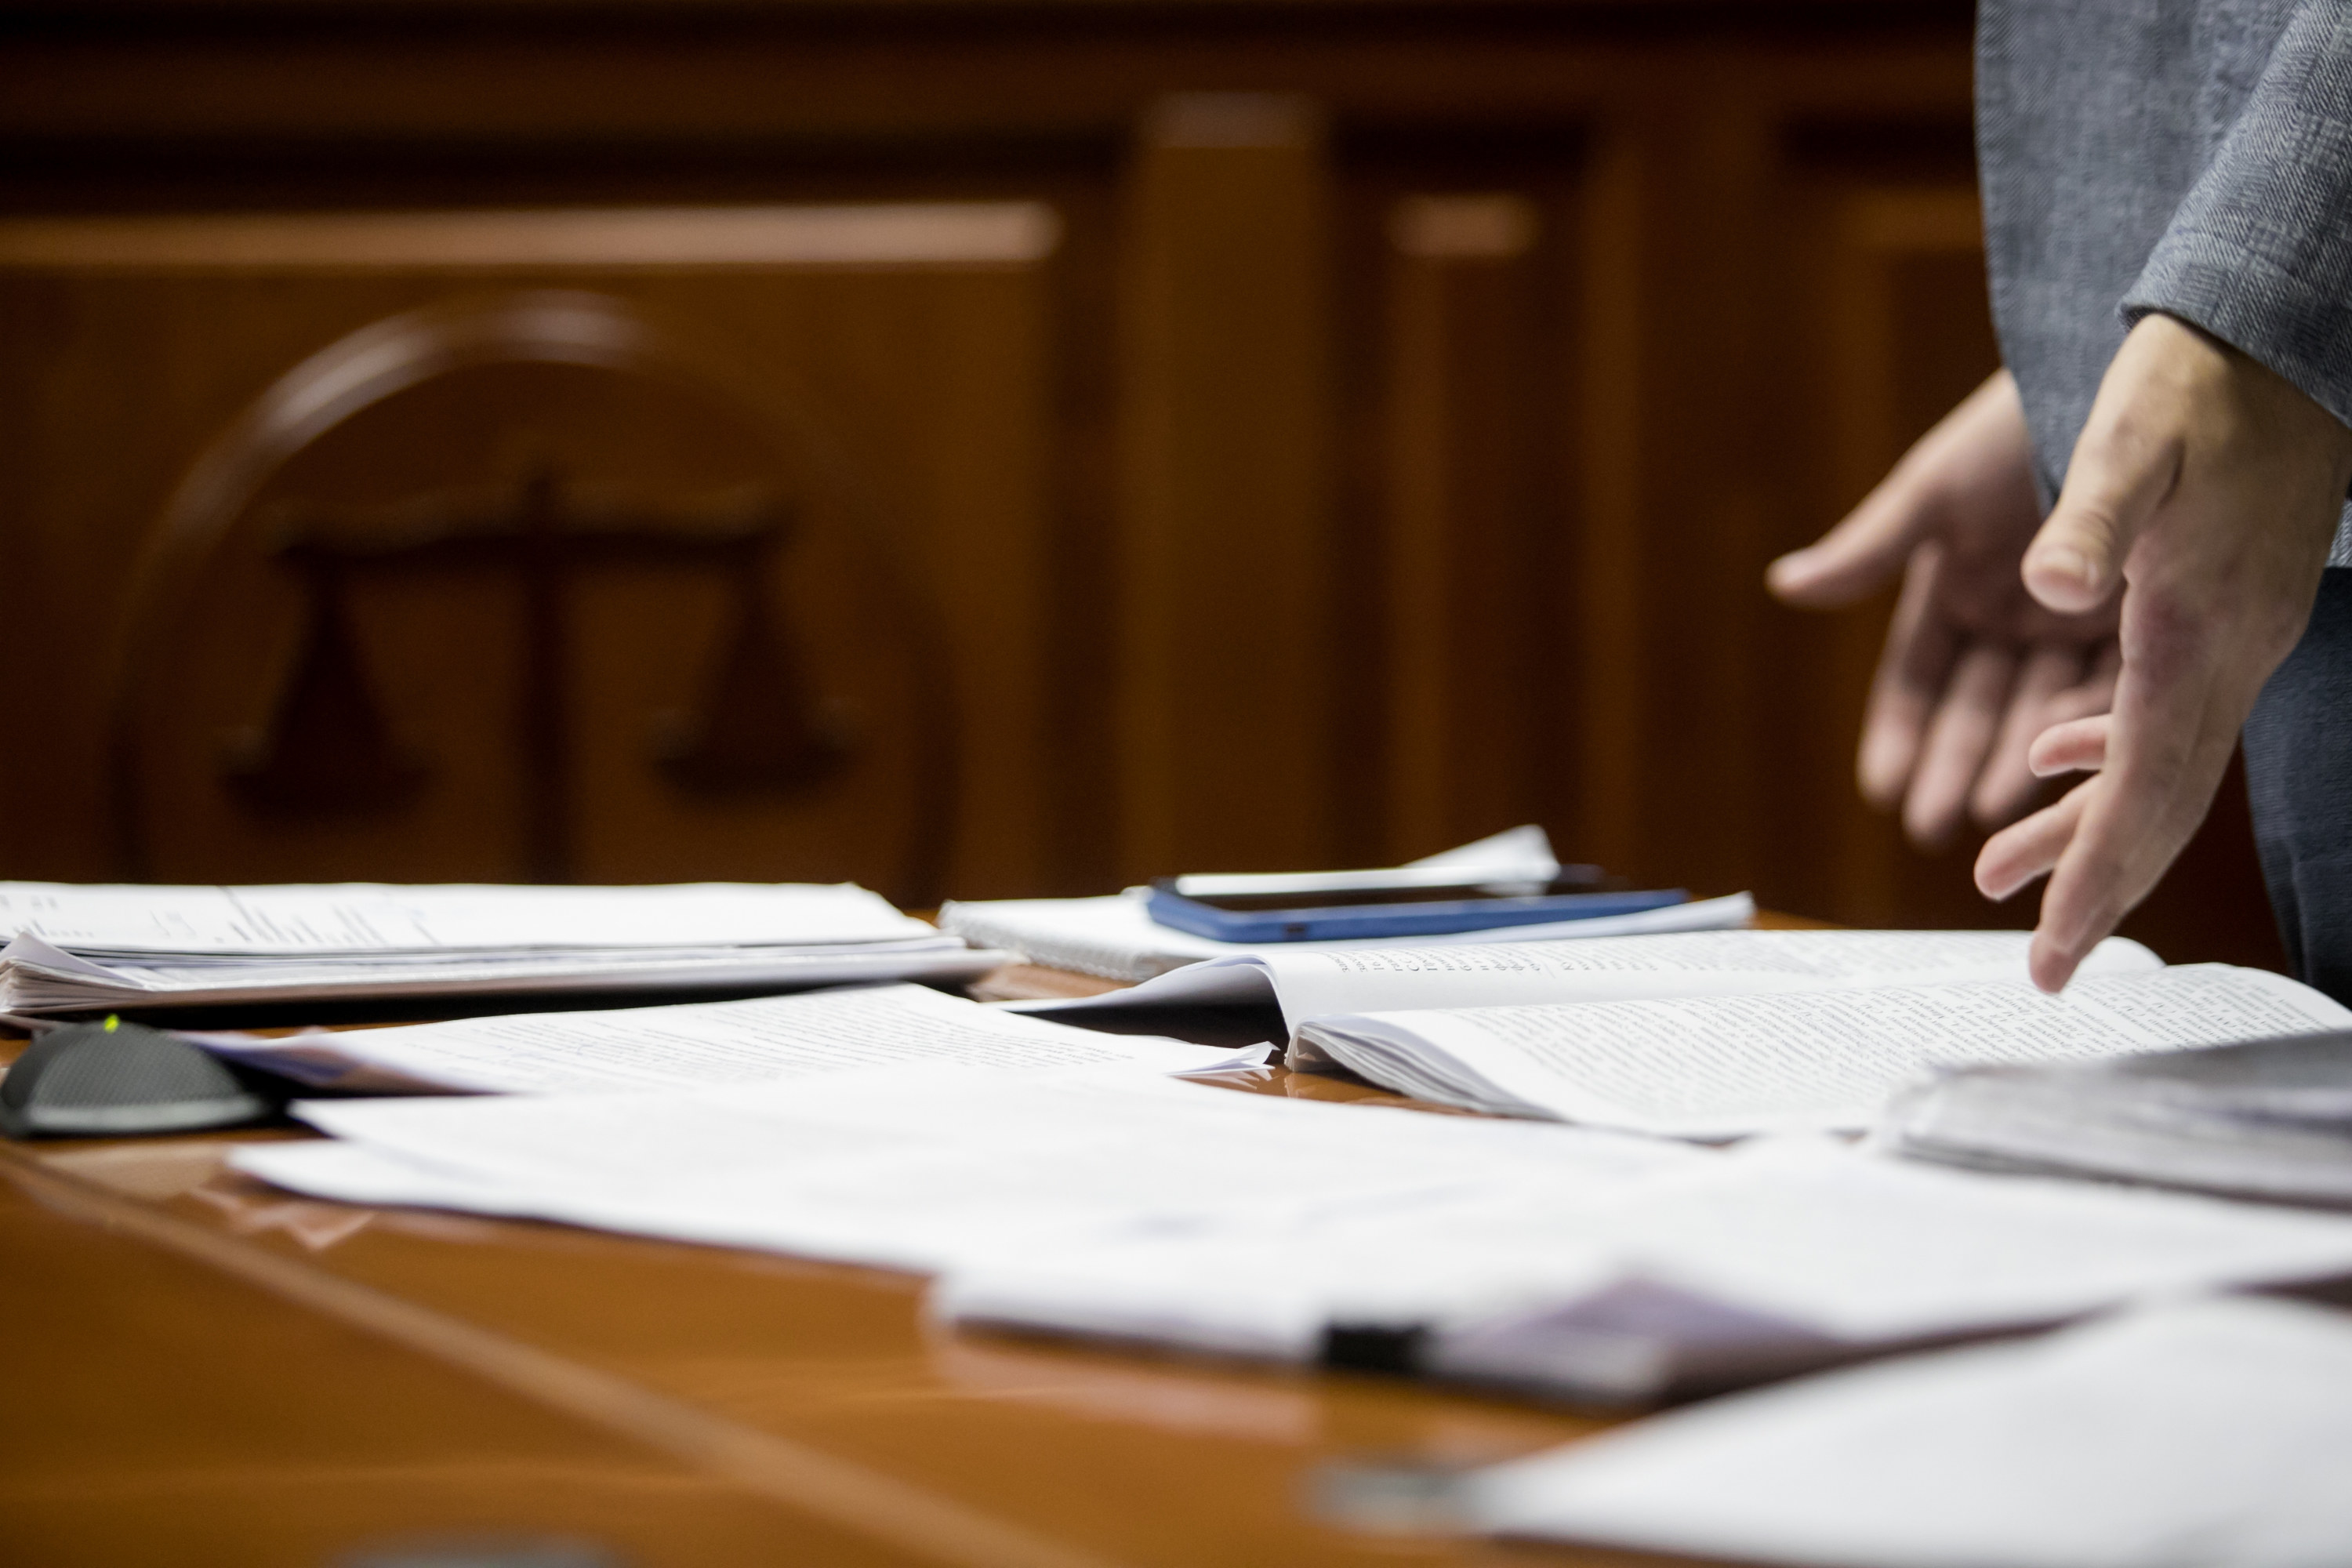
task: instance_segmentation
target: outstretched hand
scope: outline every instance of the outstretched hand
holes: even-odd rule
[[[1774,563],[1770,586],[1790,603],[1825,607],[1864,596],[1903,566],[1906,583],[1870,700],[1858,769],[1864,795],[1882,805],[1902,801],[1906,828],[1921,842],[1940,842],[1969,815],[1990,827],[2030,805],[2038,775],[2090,768],[2098,775],[1988,841],[1976,863],[1979,889],[2000,900],[2050,873],[2030,963],[2036,983],[2053,991],[2158,879],[2203,818],[2262,683],[2292,647],[2306,620],[2352,471],[2352,432],[2284,380],[2222,342],[2170,317],[2150,315],[2135,327],[2109,368],[2049,520],[2037,523],[2021,409],[2007,375],[1994,376],[1927,435],[1855,511],[1815,545]]]
[[[1863,599],[1901,571],[1905,584],[1869,698],[1856,767],[1862,795],[1883,810],[1901,805],[1906,830],[1923,847],[1943,845],[1969,819],[1990,829],[2025,812],[2041,790],[2026,752],[2034,737],[2053,724],[2106,710],[2116,671],[2116,613],[2108,606],[2080,614],[2055,613],[2032,597],[2020,575],[2020,563],[2042,519],[2032,478],[2030,441],[2015,384],[2004,371],[1990,378],[1918,442],[1850,515],[1815,544],[1774,562],[1768,582],[1782,600],[1803,607],[1832,608]]]
[[[2111,712],[2059,726],[2036,738],[2029,762],[2042,773],[2098,769],[2063,799],[1990,838],[1976,862],[1979,889],[2000,900],[2049,873],[2031,960],[2035,982],[2053,991],[2162,876],[2204,817],[2262,685],[2293,647],[2306,624],[2352,475],[2352,431],[2283,378],[2226,344],[2173,318],[2151,314],[2136,326],[2110,366],[2071,461],[2064,492],[2023,557],[2022,578],[2035,600],[2059,613],[2088,614],[2120,599],[2120,668]]]

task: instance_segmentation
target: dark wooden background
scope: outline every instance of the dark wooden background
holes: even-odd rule
[[[1853,797],[1852,732],[1886,607],[1809,619],[1766,600],[1762,564],[1832,521],[1909,439],[1993,366],[1972,186],[1968,6],[1913,0],[1861,5],[1261,0],[801,3],[180,3],[0,8],[0,552],[11,625],[0,875],[50,879],[859,877],[907,900],[1102,889],[1160,871],[1388,861],[1533,818],[1572,857],[1857,923],[2020,923],[1969,889],[1970,845],[1923,858]],[[2275,956],[2236,794],[2136,926],[2169,958]],[[501,362],[498,332],[551,292],[635,347]],[[302,424],[303,396],[377,353],[424,367],[349,414]],[[513,567],[540,516],[560,534],[636,538],[540,578]],[[663,552],[652,535],[717,536],[760,509],[782,521],[779,549]],[[332,635],[320,632],[319,552],[342,552]],[[551,644],[524,606],[562,605]],[[491,347],[435,361],[465,331]]]

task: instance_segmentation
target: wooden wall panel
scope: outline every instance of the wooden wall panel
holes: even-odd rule
[[[1382,150],[1350,171],[1360,243],[1371,253],[1360,269],[1376,292],[1359,330],[1379,359],[1357,368],[1363,384],[1352,456],[1350,531],[1381,562],[1386,612],[1382,627],[1366,626],[1358,677],[1386,687],[1380,733],[1386,761],[1378,854],[1396,859],[1423,855],[1509,822],[1555,818],[1573,797],[1575,617],[1569,610],[1579,513],[1570,412],[1578,326],[1571,299],[1580,205],[1580,147],[1573,142],[1517,168]]]
[[[1790,339],[1791,355],[1817,372],[1812,473],[1789,546],[1803,542],[1866,492],[1908,445],[1999,363],[1985,298],[1979,219],[1974,189],[1930,163],[1906,171],[1801,171],[1789,183],[1798,214],[1790,258],[1806,291],[1802,335]],[[1890,588],[1859,609],[1831,618],[1774,612],[1779,667],[1788,679],[1780,719],[1798,738],[1776,805],[1804,828],[1790,837],[1775,870],[1806,904],[1858,923],[1887,923],[1900,917],[1916,923],[2012,923],[2015,912],[1989,910],[1969,880],[1973,844],[1927,857],[1904,842],[1896,820],[1864,810],[1853,786],[1854,742],[1894,595]]]
[[[1401,858],[1528,818],[1625,873],[1873,923],[2002,921],[1967,889],[1968,847],[1922,858],[1853,797],[1853,732],[1885,610],[1798,617],[1762,595],[1762,564],[1822,530],[1990,361],[1970,193],[1969,6],[1958,0],[1864,5],[1262,0],[1238,5],[637,5],[247,10],[227,0],[129,18],[21,6],[0,33],[0,210],[24,224],[122,213],[184,246],[275,213],[277,260],[219,255],[133,274],[21,261],[0,274],[0,410],[31,459],[0,467],[0,566],[19,589],[20,724],[47,749],[0,774],[0,870],[89,877],[120,858],[96,796],[89,649],[114,634],[123,564],[205,441],[301,356],[372,321],[479,287],[588,286],[699,335],[805,410],[833,464],[811,537],[850,541],[849,513],[886,518],[939,605],[965,763],[950,817],[954,894],[1090,890],[1163,870]],[[792,852],[747,806],[664,817],[644,737],[715,655],[711,592],[674,574],[604,582],[579,598],[604,707],[583,711],[597,876],[884,864],[904,848],[908,798],[879,788]],[[790,210],[840,240],[884,205],[950,201],[1020,205],[1059,230],[1053,254],[1013,264],[723,257],[741,209]],[[394,704],[457,732],[512,707],[499,606],[383,584],[357,612],[370,644],[400,652]],[[674,256],[482,267],[448,248],[484,213],[545,247],[547,206],[582,208]],[[793,617],[835,640],[900,729],[887,612],[780,579]],[[2164,899],[2255,929],[2242,818],[2202,842]],[[224,874],[299,864],[303,834],[215,816],[184,833]],[[265,670],[293,637],[282,603],[227,639]],[[486,760],[464,792],[478,839],[518,786]],[[559,422],[595,454],[630,449],[592,398]],[[284,247],[324,232],[364,237],[363,264],[324,266]],[[467,433],[417,411],[414,439],[455,474]],[[681,498],[743,478],[710,456],[662,481]],[[646,624],[686,628],[640,655],[625,634]]]
[[[1125,340],[1127,416],[1120,588],[1121,874],[1133,879],[1204,867],[1263,870],[1333,856],[1330,647],[1343,630],[1332,601],[1328,202],[1320,113],[1306,99],[1260,94],[1187,94],[1161,100],[1145,117],[1133,181]]]
[[[1643,810],[1642,736],[1656,718],[1645,706],[1644,607],[1635,589],[1643,558],[1643,530],[1648,515],[1638,465],[1651,436],[1638,395],[1648,362],[1643,322],[1653,306],[1648,275],[1653,242],[1642,219],[1646,163],[1637,137],[1614,126],[1596,136],[1579,317],[1587,331],[1578,366],[1580,417],[1573,427],[1588,460],[1581,465],[1582,524],[1563,600],[1576,620],[1575,689],[1579,703],[1571,726],[1578,746],[1570,858],[1591,860],[1637,879],[1648,870],[1639,860]]]
[[[1642,237],[1638,354],[1629,384],[1613,395],[1633,400],[1639,430],[1630,449],[1595,450],[1592,461],[1622,463],[1637,503],[1631,540],[1613,546],[1633,568],[1622,585],[1594,580],[1586,593],[1627,593],[1639,620],[1622,679],[1612,654],[1587,653],[1587,688],[1621,679],[1631,689],[1608,696],[1638,714],[1638,738],[1630,745],[1596,739],[1593,769],[1614,768],[1603,799],[1634,802],[1634,837],[1621,860],[1646,879],[1700,886],[1752,885],[1759,869],[1761,730],[1754,649],[1766,510],[1776,500],[1754,413],[1775,391],[1759,353],[1764,311],[1762,212],[1772,129],[1755,82],[1701,75],[1693,101],[1643,123],[1633,180]]]
[[[1389,208],[1389,383],[1385,473],[1389,501],[1390,854],[1406,859],[1473,837],[1484,824],[1548,816],[1554,760],[1548,748],[1565,714],[1544,692],[1557,686],[1566,651],[1557,608],[1568,522],[1559,455],[1559,358],[1545,341],[1560,324],[1545,306],[1559,297],[1558,244],[1544,245],[1545,213],[1526,193],[1504,192],[1405,195]]]
[[[818,705],[834,701],[856,762],[833,789],[797,798],[681,795],[652,766],[662,735],[713,677],[730,623],[723,582],[665,568],[583,575],[574,590],[578,877],[860,877],[919,899],[946,884],[1022,890],[1045,876],[1048,471],[1052,459],[1046,266],[1055,224],[1045,208],[896,209],[917,227],[879,233],[875,211],[781,214],[806,258],[753,254],[716,232],[698,258],[690,224],[664,224],[661,266],[627,266],[496,215],[407,222],[396,258],[341,219],[24,223],[0,230],[0,307],[30,328],[5,369],[42,419],[16,532],[47,589],[26,620],[26,722],[58,741],[50,766],[23,783],[24,870],[82,876],[119,857],[100,773],[110,675],[104,653],[125,615],[131,564],[155,543],[174,492],[274,379],[339,340],[437,302],[523,298],[551,286],[578,292],[711,357],[714,380],[687,388],[583,365],[484,367],[402,394],[324,432],[231,507],[220,542],[170,563],[196,579],[159,606],[174,654],[135,673],[150,736],[140,809],[152,839],[147,874],[192,878],[524,876],[512,729],[520,660],[510,585],[476,581],[372,581],[352,590],[356,638],[400,741],[439,770],[412,812],[295,819],[254,815],[223,786],[223,749],[261,727],[299,651],[300,605],[268,540],[291,518],[518,484],[538,464],[638,507],[774,485],[794,513],[774,598],[784,638],[804,642]],[[911,775],[921,727],[951,720],[971,737],[945,795],[927,803]],[[908,855],[940,815],[954,858],[908,882]],[[954,689],[940,712],[914,711],[923,660]],[[487,269],[476,251],[495,242],[509,253]],[[625,232],[628,216],[580,221]]]

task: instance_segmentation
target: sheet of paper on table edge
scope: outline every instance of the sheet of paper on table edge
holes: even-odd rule
[[[2243,1568],[2313,1568],[2340,1562],[2352,1532],[2352,1407],[2339,1394],[2352,1380],[2352,1316],[2326,1306],[2226,1295],[2153,1303],[2037,1337],[1895,1358],[1664,1413],[1563,1448],[1473,1472],[1453,1494],[1465,1525],[1489,1534],[1810,1568],[2175,1568],[2190,1562]]]

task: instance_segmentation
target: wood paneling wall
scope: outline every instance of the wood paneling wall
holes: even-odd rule
[[[127,634],[122,581],[208,442],[303,357],[389,316],[499,288],[580,289],[723,351],[740,378],[793,391],[802,437],[837,457],[841,483],[894,519],[891,546],[937,608],[962,748],[942,889],[905,883],[905,769],[738,816],[662,798],[630,740],[589,771],[582,875],[857,874],[907,894],[1091,890],[1164,870],[1385,860],[1532,817],[1573,853],[1630,872],[1867,922],[1980,921],[1961,853],[1919,858],[1852,797],[1852,729],[1885,610],[1794,617],[1761,595],[1762,563],[1832,521],[1911,437],[1992,365],[1970,181],[1969,6],[1594,0],[993,4],[226,5],[0,11],[0,405],[16,457],[0,478],[19,733],[0,805],[7,874],[94,877],[119,864],[92,674]],[[729,257],[686,240],[732,212],[971,203],[1045,214],[1055,243],[1024,261]],[[487,783],[478,825],[400,858],[418,829],[361,824],[331,845],[217,808],[153,811],[175,871],[230,877],[383,864],[406,874],[510,874],[516,853]],[[2170,957],[2271,952],[2238,806],[2200,845],[2152,927]],[[683,679],[718,623],[671,590],[597,608],[595,690],[642,707]],[[489,268],[431,244],[458,214],[526,231],[550,207],[644,229],[643,209],[691,209],[674,255],[629,262],[520,255]],[[776,589],[823,681],[897,630],[887,614],[827,610],[822,574]],[[275,215],[277,252],[196,260],[186,247],[239,215]],[[376,215],[373,257],[304,262],[302,249],[350,214]],[[366,635],[385,661],[435,614],[386,605]],[[105,262],[99,220],[134,220],[147,262]],[[624,653],[632,626],[690,626],[652,667]],[[720,464],[633,479],[682,496],[729,477]],[[406,480],[386,469],[344,489],[386,501]],[[411,469],[488,482],[445,454]],[[416,735],[439,709],[394,700]]]
[[[0,314],[30,459],[16,476],[18,580],[42,584],[26,599],[20,723],[61,742],[15,792],[20,864],[173,879],[861,877],[912,898],[956,885],[1019,886],[1045,876],[1050,444],[1044,277],[1058,223],[1042,204],[736,210],[719,225],[657,215],[479,213],[393,222],[331,216],[26,220],[0,227]],[[613,556],[614,511],[721,513],[756,499],[784,521],[776,558],[743,564],[763,579],[644,557],[582,563],[555,589],[572,633],[557,654],[562,714],[536,715],[524,700],[526,584],[495,564],[402,564],[420,531],[446,530],[451,510],[513,513],[539,472],[565,491],[555,504]],[[412,799],[257,810],[234,785],[239,760],[276,742],[348,747],[348,725],[275,736],[274,706],[320,665],[317,605],[277,547],[290,531],[358,537],[340,578],[356,681],[424,775]],[[712,724],[749,732],[792,721],[839,731],[840,765],[807,788],[681,789],[659,765],[666,746]],[[771,714],[704,711],[723,703],[741,605],[814,688],[775,694]],[[524,730],[551,717],[566,732],[563,795],[532,800]]]

